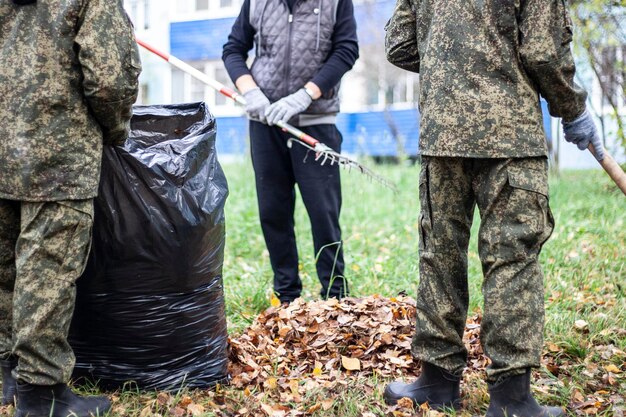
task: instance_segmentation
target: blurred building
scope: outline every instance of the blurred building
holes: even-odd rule
[[[404,153],[412,155],[417,154],[418,117],[415,102],[418,76],[401,70],[387,63],[384,57],[384,26],[394,7],[396,0],[355,0],[355,8],[361,52],[361,57],[354,68],[342,80],[342,113],[338,123],[344,135],[344,152],[389,157]],[[180,59],[215,79],[233,88],[221,61],[222,48],[241,6],[241,0],[178,0],[174,2],[151,0],[125,0],[125,6],[134,24],[138,38]],[[240,107],[219,93],[146,51],[142,50],[143,72],[140,79],[141,90],[139,102],[145,104],[205,101],[218,120],[218,148],[222,154],[243,154],[247,147],[247,125]]]
[[[362,154],[386,159],[401,155],[416,156],[418,144],[419,118],[416,107],[418,76],[387,64],[384,54],[384,25],[392,13],[396,0],[354,0],[360,47],[360,57],[354,69],[343,77],[341,93],[342,111],[337,123],[344,136],[343,152],[357,155]],[[241,0],[177,0],[172,2],[155,0],[125,0],[125,6],[134,24],[138,38],[186,62],[214,79],[233,88],[221,60],[222,47],[241,6]],[[142,49],[143,72],[140,78],[140,103],[148,104],[205,101],[218,120],[218,151],[222,154],[244,155],[247,151],[247,123],[240,108],[234,102],[152,54]],[[560,167],[597,167],[591,156],[562,141],[559,122],[550,118],[543,103],[545,129],[552,148],[557,151]],[[591,102],[599,115],[609,111],[598,92],[600,87],[596,82]],[[624,103],[623,91],[616,89],[616,98]],[[616,54],[626,54],[622,48]],[[606,144],[617,150],[613,143]],[[623,154],[617,157],[623,160]]]

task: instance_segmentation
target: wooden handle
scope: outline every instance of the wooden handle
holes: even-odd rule
[[[624,194],[626,197],[626,174],[615,160],[605,151],[603,160],[599,162],[603,168],[611,178]],[[589,151],[595,156],[595,149],[591,143],[588,147]]]

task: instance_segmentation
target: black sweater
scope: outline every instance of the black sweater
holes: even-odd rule
[[[345,73],[352,68],[358,56],[358,46],[356,28],[356,23],[354,16],[352,0],[338,0],[337,7],[336,21],[332,38],[332,49],[327,60],[311,81],[318,86],[324,94],[337,84]],[[224,44],[222,58],[229,76],[235,82],[240,76],[251,73],[246,64],[248,53],[254,46],[253,40],[255,32],[249,21],[250,0],[244,0],[240,13],[233,25],[228,41]],[[296,0],[285,0],[290,9]]]

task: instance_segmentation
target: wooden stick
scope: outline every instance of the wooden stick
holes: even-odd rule
[[[615,183],[618,187],[624,194],[626,197],[626,174],[615,160],[605,151],[603,160],[598,162],[603,168]],[[588,145],[588,150],[595,156],[595,150],[592,144]]]

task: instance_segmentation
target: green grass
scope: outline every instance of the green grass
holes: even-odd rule
[[[540,259],[545,273],[546,297],[559,296],[547,305],[547,335],[560,335],[574,318],[588,320],[591,326],[600,325],[603,311],[616,322],[626,323],[624,300],[626,292],[626,200],[601,171],[569,171],[550,178],[550,202],[556,224],[552,237],[545,245]],[[342,172],[343,190],[342,226],[347,275],[353,295],[395,295],[401,291],[414,296],[417,290],[418,274],[418,184],[419,166],[372,166],[377,172],[394,181],[400,190],[397,195],[356,172]],[[231,331],[236,332],[260,311],[268,306],[272,275],[258,220],[253,173],[249,163],[224,164],[231,192],[226,207],[227,234],[224,270],[227,310]],[[319,284],[316,276],[310,226],[304,207],[298,198],[296,210],[296,233],[301,265],[301,276],[304,284],[303,297],[310,299],[317,297]],[[477,252],[477,232],[479,220],[477,215],[473,226],[469,257],[469,276],[471,295],[470,311],[481,307],[482,301],[480,290],[482,275]],[[602,301],[603,296],[616,305],[610,309],[585,299],[587,294],[595,294],[594,301]]]
[[[601,360],[595,347],[611,344],[622,351],[626,351],[626,215],[626,199],[601,170],[589,171],[568,171],[550,175],[550,202],[556,224],[553,234],[542,250],[541,259],[545,275],[546,315],[545,341],[560,347],[554,359],[571,381],[548,394],[540,394],[541,399],[566,406],[577,389],[589,393],[588,363]],[[419,166],[374,166],[370,163],[371,167],[397,184],[400,192],[395,194],[355,172],[342,172],[343,192],[343,208],[341,217],[346,263],[346,273],[354,296],[377,294],[392,296],[404,291],[411,296],[416,295],[418,279],[418,184]],[[271,290],[271,270],[258,223],[253,173],[248,163],[224,165],[231,192],[226,208],[227,234],[224,274],[228,318],[231,332],[235,334],[247,325],[259,312],[268,307]],[[309,222],[303,205],[299,201],[296,210],[296,230],[305,298],[314,300],[319,290],[315,269]],[[477,234],[479,219],[476,215],[469,252],[470,310],[482,309],[481,285],[482,275],[477,252]],[[469,401],[471,409],[478,414],[485,406],[484,389]],[[625,370],[626,357],[614,356],[608,361]],[[352,406],[363,403],[356,393],[344,393],[345,399],[354,398]],[[576,320],[585,320],[589,327],[581,332],[574,327]],[[341,415],[361,415],[350,411],[344,404]],[[383,414],[374,405],[371,411],[378,415]],[[597,415],[613,415],[614,411],[608,410]]]
[[[550,204],[556,221],[554,233],[542,251],[541,260],[545,274],[546,314],[545,341],[559,348],[549,357],[561,370],[560,385],[548,393],[538,392],[539,400],[567,406],[578,391],[591,398],[601,380],[602,372],[589,374],[594,364],[601,367],[612,363],[623,370],[616,392],[626,392],[626,356],[603,357],[604,347],[609,345],[626,352],[626,200],[603,171],[570,171],[551,176]],[[418,280],[418,184],[419,166],[399,165],[375,165],[365,161],[373,170],[397,183],[400,192],[395,194],[356,172],[342,171],[343,193],[342,225],[347,276],[354,296],[377,294],[392,296],[402,291],[415,297]],[[236,336],[263,310],[269,306],[272,283],[272,272],[259,225],[253,173],[249,161],[223,164],[231,191],[226,206],[226,242],[224,272],[226,308],[230,334]],[[207,397],[185,391],[160,400],[156,393],[140,393],[130,388],[117,393],[115,417],[165,415],[188,395],[205,405],[203,416],[224,415],[212,410],[211,403],[226,400],[240,408],[248,406],[255,391],[249,397],[240,391],[228,387]],[[314,416],[360,417],[365,411],[377,416],[392,415],[381,403],[381,390],[386,382],[373,377],[362,383],[355,381],[339,393],[311,392],[305,399],[309,406],[324,398],[334,397],[335,401],[327,411],[315,411]],[[315,299],[319,293],[309,221],[300,199],[296,208],[296,230],[305,299]],[[479,219],[475,218],[469,257],[469,274],[471,297],[470,310],[482,309],[482,298],[480,290],[482,278],[476,240]],[[466,385],[467,411],[451,415],[468,416],[483,413],[487,404],[486,386],[480,378],[474,376]],[[575,325],[576,320],[587,321],[588,329],[578,330]],[[595,415],[607,416],[620,415],[610,409]],[[543,368],[542,377],[555,379]],[[580,415],[569,409],[570,416]]]

